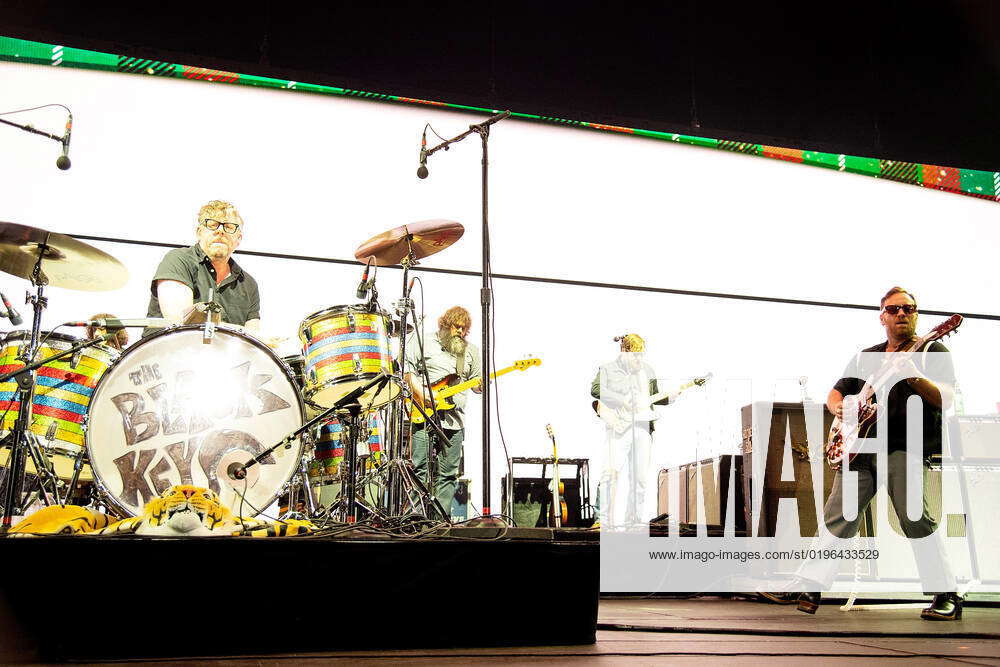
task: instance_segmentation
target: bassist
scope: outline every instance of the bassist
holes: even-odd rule
[[[422,388],[425,374],[432,385],[449,376],[454,376],[454,384],[481,377],[481,362],[478,348],[466,340],[471,326],[471,316],[465,308],[455,306],[446,311],[438,320],[438,330],[434,337],[425,341],[422,350],[415,335],[406,343],[405,378],[414,400],[424,406],[430,415],[432,402],[428,393]],[[429,434],[434,441],[434,452],[437,465],[433,493],[446,513],[450,512],[456,488],[464,438],[464,410],[468,394],[460,393],[451,398],[456,408],[438,412],[443,430],[448,437],[446,442],[440,442],[440,436],[425,424],[415,425],[412,432],[412,457],[414,468],[421,479],[430,489],[429,472]],[[481,386],[471,388],[474,392],[481,393]]]

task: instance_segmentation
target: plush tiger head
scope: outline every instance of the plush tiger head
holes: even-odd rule
[[[144,511],[137,523],[135,533],[143,535],[178,536],[229,534],[237,524],[229,509],[222,505],[218,494],[208,489],[189,485],[178,485],[169,488],[146,504]]]

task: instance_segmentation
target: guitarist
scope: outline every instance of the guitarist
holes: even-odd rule
[[[405,366],[405,379],[412,393],[413,400],[420,403],[431,416],[432,401],[424,385],[425,372],[432,386],[448,376],[454,376],[448,384],[453,385],[481,376],[481,360],[478,348],[466,340],[471,326],[471,316],[464,307],[454,306],[446,311],[438,320],[438,330],[433,338],[426,340],[422,351],[415,335],[407,343]],[[436,431],[425,424],[416,425],[412,432],[412,460],[417,473],[429,489],[429,435],[433,438],[437,472],[432,491],[446,513],[450,512],[456,488],[464,438],[464,410],[468,394],[460,393],[450,398],[456,408],[439,412],[442,429],[448,437],[444,443]],[[481,394],[481,385],[471,390]]]
[[[886,413],[888,464],[888,491],[904,534],[908,537],[916,559],[922,582],[940,590],[955,591],[956,585],[939,533],[935,532],[938,523],[928,508],[927,483],[929,457],[942,452],[942,410],[951,400],[954,371],[946,346],[935,340],[916,352],[893,376],[907,379],[897,382],[889,392]],[[846,454],[833,482],[833,488],[824,508],[825,524],[833,536],[816,548],[840,548],[844,544],[837,538],[850,538],[856,535],[865,510],[871,502],[879,486],[876,468],[876,455],[865,453],[851,457]],[[881,299],[880,322],[886,333],[886,341],[861,351],[867,353],[889,353],[904,350],[916,338],[917,302],[911,293],[899,286],[890,289]],[[906,517],[906,419],[907,401],[915,395],[923,402],[923,507],[919,520],[911,521]],[[835,416],[842,417],[845,409],[845,397],[857,395],[862,391],[866,372],[860,369],[859,357],[855,357],[828,395],[827,407]],[[963,599],[954,592],[936,594],[931,605],[922,611],[921,618],[928,620],[956,620],[961,618]],[[797,574],[807,585],[829,586],[839,561],[832,559],[805,561]],[[858,474],[858,499],[856,517],[851,520],[844,519],[842,478],[843,464]],[[820,592],[807,592],[797,596],[798,610],[815,614],[820,600]],[[763,595],[773,601],[791,602],[790,596]],[[872,430],[862,437],[875,437]]]
[[[600,401],[597,409],[606,423],[607,442],[598,489],[599,503],[599,520],[603,528],[620,528],[641,523],[640,515],[643,509],[652,441],[654,415],[650,414],[650,397],[658,392],[656,375],[651,366],[644,361],[645,342],[638,334],[629,333],[614,339],[620,342],[620,354],[615,361],[601,366],[592,383],[591,396]],[[655,405],[667,405],[671,399],[667,396],[658,401]]]

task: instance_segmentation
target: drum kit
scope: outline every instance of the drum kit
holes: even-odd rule
[[[241,329],[214,322],[165,326],[121,351],[110,345],[115,330],[84,340],[41,328],[46,286],[95,291],[116,290],[128,282],[128,270],[112,256],[73,237],[13,223],[0,222],[0,270],[31,282],[32,327],[0,335],[0,497],[4,533],[14,518],[38,504],[73,503],[94,505],[122,516],[137,516],[150,499],[176,483],[211,487],[234,512],[249,518],[287,501],[283,516],[353,524],[361,521],[383,526],[414,515],[448,522],[451,509],[440,506],[411,464],[407,451],[410,410],[414,408],[444,437],[432,415],[410,402],[402,364],[415,315],[409,271],[419,260],[445,249],[463,237],[462,224],[445,220],[427,220],[398,227],[369,239],[356,250],[355,258],[368,264],[357,295],[364,303],[331,306],[304,317],[297,330],[303,353],[280,359],[265,343]],[[374,275],[368,280],[369,268],[401,265],[404,292],[389,312],[379,304]],[[142,320],[148,327],[169,324]]]

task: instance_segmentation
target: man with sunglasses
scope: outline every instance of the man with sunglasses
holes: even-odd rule
[[[936,594],[931,605],[922,611],[921,619],[939,621],[960,620],[962,613],[963,598],[955,593],[956,584],[937,525],[928,503],[927,483],[930,457],[942,453],[942,410],[951,402],[954,370],[946,347],[936,340],[915,353],[892,375],[902,379],[889,390],[885,412],[887,452],[887,488],[903,534],[909,539],[923,584],[948,592]],[[831,535],[821,539],[815,550],[844,548],[844,540],[855,536],[880,484],[877,474],[877,455],[862,453],[845,457],[841,469],[836,472],[831,492],[824,509],[825,524]],[[886,333],[886,341],[861,351],[870,355],[898,352],[915,338],[918,314],[917,303],[910,292],[899,286],[890,289],[881,299],[880,321]],[[907,404],[917,396],[922,403],[923,460],[922,465],[922,510],[917,520],[907,518]],[[870,370],[862,370],[866,365],[859,354],[848,364],[843,376],[829,392],[826,404],[830,412],[840,417],[844,416],[845,398],[860,394]],[[801,585],[815,590],[829,586],[840,561],[815,559],[803,563],[797,573]],[[797,603],[799,611],[816,614],[821,598],[819,591],[797,594],[760,593],[768,600],[781,603]],[[857,475],[858,494],[857,511],[853,519],[845,518],[842,477],[846,466]]]
[[[196,230],[197,243],[189,247],[170,250],[159,264],[151,283],[151,295],[147,312],[147,317],[162,317],[178,324],[183,323],[195,303],[207,302],[211,291],[213,301],[222,306],[222,322],[241,326],[252,333],[258,333],[260,325],[260,300],[257,282],[231,257],[243,238],[244,223],[235,207],[229,202],[212,200],[200,208]],[[147,328],[144,335],[152,332]]]

